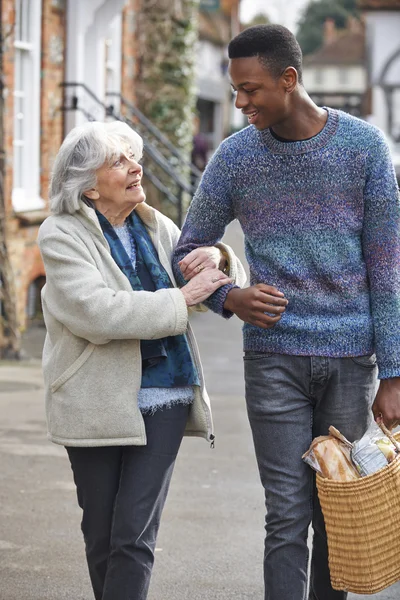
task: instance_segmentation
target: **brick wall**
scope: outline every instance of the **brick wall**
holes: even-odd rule
[[[122,27],[122,51],[121,72],[121,93],[126,99],[132,103],[136,102],[135,85],[135,80],[137,72],[137,47],[136,24],[136,12],[141,0],[128,0],[127,4],[123,10]]]
[[[14,66],[13,25],[15,17],[15,0],[1,0],[3,9],[3,26],[5,31],[11,33],[6,42],[4,58],[4,75],[6,88],[4,117],[6,142],[6,178],[5,182],[8,217],[8,239],[10,256],[15,277],[18,317],[22,330],[27,326],[26,312],[27,296],[30,283],[45,273],[36,241],[38,229],[44,213],[17,215],[13,215],[11,202],[13,179],[12,169],[13,161]],[[63,139],[64,116],[61,110],[63,102],[63,92],[59,85],[64,79],[66,31],[66,2],[62,0],[42,0],[42,52],[41,75],[41,103],[40,194],[43,199],[47,201],[49,180],[54,159]],[[134,82],[137,70],[136,56],[137,52],[135,28],[135,13],[140,0],[129,0],[123,12],[121,93],[131,102],[135,102],[135,89]]]
[[[63,92],[59,85],[64,79],[65,19],[65,10],[62,3],[51,0],[43,0],[42,9],[42,40],[41,85],[41,112],[40,169],[40,196],[47,201],[49,178],[53,162],[63,138],[63,113],[61,112]],[[21,329],[26,327],[26,312],[27,296],[29,285],[38,277],[44,275],[44,269],[36,239],[39,226],[46,213],[13,215],[11,197],[12,193],[13,131],[13,118],[14,60],[13,41],[13,34],[7,41],[4,59],[6,88],[7,87],[5,112],[7,165],[6,170],[6,192],[8,213],[8,244],[15,280],[18,318]],[[5,27],[13,30],[15,0],[1,0],[3,4]]]
[[[47,199],[49,179],[54,159],[63,139],[64,116],[61,110],[63,102],[63,91],[59,84],[64,81],[66,22],[65,8],[62,3],[51,0],[43,0],[42,25],[42,61],[41,96],[41,197]]]
[[[4,91],[4,116],[3,114],[4,127],[6,163],[5,167],[6,169],[4,187],[6,202],[6,210],[8,215],[12,209],[11,201],[12,181],[13,147],[13,124],[14,112],[13,108],[14,102],[13,94],[14,84],[14,51],[13,47],[14,39],[14,29],[15,13],[14,8],[15,0],[0,0],[2,3],[2,25],[4,38],[5,38],[3,50],[3,72],[5,90]]]

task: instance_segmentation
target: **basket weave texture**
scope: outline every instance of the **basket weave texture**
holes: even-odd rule
[[[323,478],[317,474],[317,483],[318,493],[327,531],[331,584],[334,589],[345,590],[359,594],[374,594],[393,584],[400,579],[400,455],[390,464],[374,474],[352,481],[342,482]],[[396,441],[400,442],[400,434],[395,434]]]

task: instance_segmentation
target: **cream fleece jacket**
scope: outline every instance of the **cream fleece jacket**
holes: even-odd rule
[[[213,429],[209,398],[206,391],[198,350],[188,319],[188,311],[183,294],[176,288],[159,290],[155,292],[133,291],[128,280],[115,263],[94,211],[82,203],[80,210],[72,215],[54,215],[46,219],[39,231],[38,241],[45,267],[47,279],[42,292],[42,303],[47,332],[43,353],[43,367],[46,392],[46,411],[49,440],[67,446],[145,445],[146,441],[144,422],[137,404],[137,395],[141,382],[140,340],[157,338],[186,333],[201,382],[200,388],[196,386],[195,401],[191,407],[186,434],[212,439]],[[181,233],[172,221],[146,204],[140,204],[136,209],[147,228],[163,265],[175,286],[171,265],[172,254]],[[243,267],[228,246],[221,246],[229,258],[230,275],[241,286],[245,279]]]

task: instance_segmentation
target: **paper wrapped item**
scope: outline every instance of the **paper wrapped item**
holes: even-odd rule
[[[352,445],[333,427],[329,428],[330,436],[321,436],[314,439],[309,449],[303,456],[303,460],[322,476],[331,479],[341,481],[350,481],[361,477],[351,460],[351,449]]]
[[[362,476],[367,476],[376,472],[394,460],[398,454],[397,448],[394,445],[382,431],[380,427],[374,422],[373,422],[361,439],[353,442],[351,456],[353,462]]]

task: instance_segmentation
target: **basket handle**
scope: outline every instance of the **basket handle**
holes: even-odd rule
[[[379,426],[383,432],[388,438],[399,452],[400,452],[400,444],[396,439],[388,428],[384,425],[383,421],[377,424],[379,425]]]

